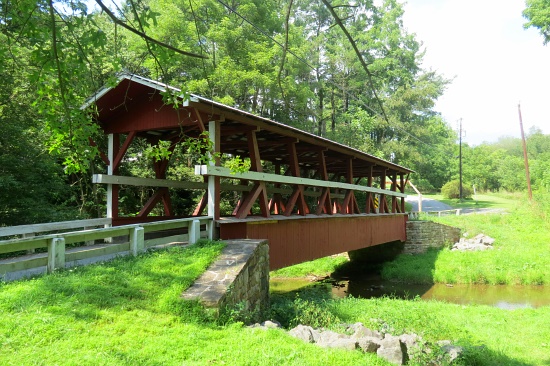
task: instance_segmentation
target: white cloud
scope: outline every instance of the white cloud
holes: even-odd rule
[[[463,126],[467,133],[465,141],[471,144],[478,144],[484,141],[494,141],[503,135],[520,136],[517,106],[520,101],[526,133],[533,124],[550,134],[550,103],[547,90],[550,83],[550,46],[544,46],[542,38],[535,29],[523,30],[524,19],[521,14],[525,3],[521,0],[409,0],[405,7],[404,24],[408,31],[417,35],[427,49],[424,66],[437,70],[448,78],[455,78],[435,107],[453,127],[459,118],[463,118]]]

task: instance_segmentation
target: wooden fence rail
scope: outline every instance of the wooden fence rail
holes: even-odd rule
[[[85,229],[108,225],[111,225],[112,221],[110,218],[97,218],[99,219],[78,220],[58,222],[37,224],[22,225],[5,227],[0,227],[0,237],[23,235],[32,236],[37,234],[49,232],[82,228]]]
[[[14,257],[0,260],[0,278],[8,279],[8,274],[20,271],[35,270],[43,268],[49,273],[59,268],[64,268],[96,261],[121,255],[136,255],[150,247],[166,244],[170,242],[188,242],[192,244],[196,242],[201,238],[210,238],[211,228],[213,224],[212,218],[207,216],[196,217],[104,228],[100,228],[25,237],[0,241],[0,254],[32,250],[42,248],[47,248],[47,253],[39,253],[32,255]],[[80,223],[72,222],[32,225],[26,225],[19,227],[0,228],[0,236],[8,236],[39,233],[47,231],[60,230],[61,227],[89,227],[92,220],[84,220]],[[66,248],[70,244],[92,242],[96,240],[107,239],[115,237],[123,237],[123,242],[117,243],[110,243],[72,248]],[[145,234],[180,229],[182,231],[158,238],[145,239]],[[106,223],[105,219],[100,219],[94,224],[101,225]],[[30,226],[35,227],[31,232]]]

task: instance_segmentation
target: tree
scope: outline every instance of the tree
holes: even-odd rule
[[[104,84],[111,85],[117,72],[124,70],[165,82],[207,97],[335,140],[418,170],[418,175],[437,188],[450,179],[449,161],[452,157],[453,131],[432,108],[448,83],[439,74],[420,68],[423,52],[414,35],[408,34],[402,24],[403,8],[396,0],[377,2],[366,0],[331,5],[350,37],[346,36],[327,7],[321,1],[293,0],[282,1],[244,0],[229,4],[213,0],[129,0],[109,3],[95,0],[95,10],[89,8],[93,2],[78,0],[5,0],[0,3],[0,33],[7,46],[0,49],[0,62],[18,60],[18,84],[27,86],[33,98],[19,101],[28,108],[29,118],[41,122],[48,151],[58,158],[81,190],[80,200],[88,200],[100,194],[86,184],[87,177],[78,172],[96,168],[98,150],[89,146],[88,138],[92,136],[101,145],[100,131],[93,121],[94,110],[80,110],[84,101]],[[352,43],[363,57],[362,63]],[[128,200],[128,211],[133,209]]]
[[[526,29],[531,27],[538,28],[540,33],[544,39],[544,44],[550,43],[550,2],[547,0],[526,0],[526,8],[523,12],[524,17],[529,20],[529,21],[523,25]]]
[[[2,133],[0,135],[0,226],[4,226],[60,220],[77,214],[71,202],[75,195],[71,188],[67,189],[67,179],[57,161],[50,155],[44,145],[44,141],[49,137],[42,131],[43,123],[30,107],[36,92],[36,86],[27,82],[22,76],[29,56],[25,49],[3,49],[5,53],[0,54],[0,124]],[[0,43],[6,44],[6,37],[0,33]]]

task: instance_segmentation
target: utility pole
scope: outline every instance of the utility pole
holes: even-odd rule
[[[527,152],[523,126],[522,120],[521,109],[519,102],[518,104],[518,108],[520,127],[522,140],[524,159],[525,168],[526,172],[527,187],[528,189],[529,200],[532,201],[532,192],[530,180],[529,168]]]
[[[459,121],[459,201],[462,202],[463,198],[462,176],[462,118],[460,118]]]

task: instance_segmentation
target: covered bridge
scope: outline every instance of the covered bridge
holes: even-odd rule
[[[193,211],[193,216],[211,216],[211,234],[222,239],[270,239],[270,264],[273,269],[325,256],[393,241],[406,239],[405,185],[411,170],[349,147],[280,123],[194,95],[183,95],[178,89],[135,75],[125,74],[120,77],[117,86],[101,89],[87,104],[97,106],[97,121],[108,138],[108,153],[101,155],[108,167],[106,174],[94,174],[94,183],[107,185],[107,216],[117,225],[174,218],[169,189],[191,189],[205,192]],[[195,166],[195,174],[203,176],[203,181],[178,181],[165,179],[170,158],[152,162],[156,178],[139,178],[119,175],[119,168],[130,145],[137,139],[144,139],[153,145],[166,140],[171,151],[189,138],[200,138],[205,131],[210,142],[212,158],[208,164]],[[119,215],[119,185],[149,186],[156,189],[136,217],[123,217]],[[220,156],[238,156],[250,159],[250,170],[243,173],[235,173],[220,165]],[[233,191],[236,198],[232,212],[220,213],[221,191]],[[164,216],[149,216],[154,207],[162,204]],[[177,105],[165,103],[167,95],[175,98]]]

